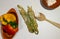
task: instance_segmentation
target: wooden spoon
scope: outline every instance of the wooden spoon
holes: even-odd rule
[[[58,28],[60,28],[60,24],[49,20],[47,19],[46,18],[44,14],[40,13],[38,17],[34,17],[40,21],[47,21],[52,24]]]

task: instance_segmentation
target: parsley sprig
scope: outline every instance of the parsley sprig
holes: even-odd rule
[[[13,21],[8,22],[4,17],[3,20],[3,21],[7,23],[8,24],[9,24],[14,28],[15,28],[19,25],[15,22],[11,22]]]

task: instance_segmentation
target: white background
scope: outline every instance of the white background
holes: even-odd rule
[[[46,18],[55,22],[60,23],[60,6],[53,10],[47,10],[42,7],[40,3],[40,0],[0,0],[0,16],[4,14],[6,14],[7,11],[12,8],[15,8],[17,12],[19,19],[19,30],[16,35],[15,35],[13,39],[60,39],[60,29],[59,29],[53,25],[48,22],[44,21],[40,21],[36,20],[38,24],[38,26],[39,34],[37,35],[30,33],[29,33],[25,23],[24,22],[23,18],[22,17],[19,13],[17,6],[18,4],[22,6],[25,10],[27,10],[27,6],[32,6],[32,8],[34,11],[36,16],[40,13],[38,12],[43,12],[41,13],[45,14]],[[0,32],[0,39],[2,39],[1,34]]]

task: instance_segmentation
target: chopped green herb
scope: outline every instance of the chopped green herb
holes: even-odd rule
[[[4,17],[3,20],[3,21],[7,23],[8,24],[9,24],[14,28],[15,28],[19,25],[15,22],[11,22],[13,21],[8,22]]]
[[[15,22],[12,22],[12,21],[8,23],[14,28],[15,28],[19,25]]]

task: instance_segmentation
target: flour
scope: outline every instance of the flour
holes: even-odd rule
[[[46,1],[48,5],[49,6],[50,6],[54,4],[55,2],[56,4],[56,0],[48,0]]]

